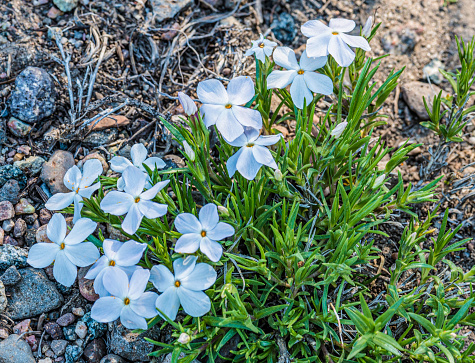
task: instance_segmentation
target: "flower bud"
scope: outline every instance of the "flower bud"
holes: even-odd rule
[[[372,189],[375,189],[382,185],[386,177],[386,176],[387,175],[383,174],[376,178],[376,179],[373,185]]]
[[[373,23],[373,17],[371,16],[369,16],[362,30],[362,36],[366,37],[366,38],[370,36],[371,34],[372,27]]]
[[[223,206],[218,206],[217,209],[218,209],[218,213],[223,216],[229,216],[229,212],[227,208]]]
[[[278,181],[282,181],[283,177],[283,175],[281,171],[279,170],[281,169],[275,169],[274,176],[275,180]]]
[[[178,92],[178,98],[183,108],[186,115],[190,116],[194,115],[197,111],[197,107],[194,101],[188,96],[182,92]]]
[[[190,159],[193,163],[195,160],[195,154],[193,150],[190,145],[189,145],[187,141],[184,141],[183,145],[184,149],[184,150],[186,154]]]
[[[336,138],[339,138],[344,131],[346,127],[348,124],[349,123],[345,121],[339,124],[332,130],[330,134]]]
[[[178,339],[178,342],[182,344],[188,344],[191,340],[191,336],[186,333],[181,333]]]

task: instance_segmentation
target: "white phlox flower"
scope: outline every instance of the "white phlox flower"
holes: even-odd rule
[[[201,208],[199,214],[199,219],[192,214],[188,213],[182,213],[177,216],[175,220],[175,227],[177,231],[183,234],[177,241],[175,247],[175,251],[179,253],[193,253],[200,249],[211,261],[216,262],[221,258],[223,250],[221,244],[217,242],[234,234],[234,229],[230,224],[219,222],[218,207],[214,204],[210,203]]]
[[[202,291],[209,288],[215,283],[217,276],[216,272],[209,264],[203,263],[196,264],[197,256],[188,256],[186,259],[180,258],[173,262],[174,275],[168,268],[163,265],[152,266],[150,280],[158,291],[162,294],[156,299],[156,307],[160,310],[171,320],[175,320],[180,304],[187,314],[193,317],[200,317],[207,313],[211,307],[211,303],[209,297]]]
[[[102,297],[95,302],[91,310],[91,317],[95,320],[99,322],[105,323],[114,321],[119,318],[122,324],[129,329],[147,329],[147,323],[145,319],[150,319],[157,315],[155,304],[158,295],[153,292],[144,292],[146,288],[150,275],[149,269],[138,269],[131,275],[130,282],[126,273],[120,269],[111,269],[105,273],[103,279],[104,287],[111,296]]]
[[[287,47],[277,47],[273,55],[274,62],[278,65],[287,69],[286,71],[279,70],[275,70],[270,73],[267,80],[267,88],[284,88],[291,84],[290,88],[290,92],[293,102],[297,108],[302,109],[304,104],[308,105],[313,101],[313,96],[312,92],[328,95],[333,92],[333,84],[331,80],[328,76],[315,72],[315,70],[324,67],[327,61],[327,57],[323,56],[314,58],[309,58],[306,51],[303,52],[298,64],[294,51]]]
[[[329,26],[327,26],[318,20],[311,20],[302,25],[301,30],[304,35],[308,37],[306,50],[309,57],[314,57],[327,56],[328,54],[332,55],[337,63],[342,67],[347,67],[352,63],[355,57],[355,53],[350,47],[360,48],[366,51],[370,51],[371,49],[367,40],[361,36],[353,36],[346,34],[354,29],[356,25],[354,21],[340,18],[330,19]]]
[[[144,166],[144,164],[153,171],[155,169],[162,169],[166,167],[165,163],[162,159],[157,157],[153,157],[147,158],[147,150],[143,144],[139,143],[132,146],[130,154],[131,156],[132,162],[126,158],[121,156],[114,156],[110,162],[110,166],[112,170],[118,173],[123,173],[127,167],[134,166],[140,169],[146,176],[146,186],[147,188],[151,187],[151,182],[150,177]],[[120,177],[117,182],[117,186],[118,190],[122,191],[125,187],[123,177]]]
[[[144,192],[144,188],[146,180],[146,175],[136,167],[130,166],[125,169],[122,176],[124,180],[125,184],[123,192],[117,191],[112,191],[107,194],[101,202],[100,206],[103,211],[117,216],[126,215],[121,225],[123,230],[129,234],[133,234],[137,231],[144,216],[150,219],[158,218],[166,214],[168,206],[151,201],[157,194],[161,190],[169,183],[169,180],[160,182]]]
[[[277,166],[270,151],[267,147],[276,143],[281,139],[282,134],[266,136],[259,136],[259,131],[247,127],[245,133],[233,142],[229,142],[232,146],[241,147],[234,155],[229,158],[226,164],[229,176],[231,177],[235,174],[236,170],[240,172],[242,176],[249,180],[253,180],[263,164],[277,170]]]
[[[254,54],[259,61],[265,63],[266,59],[266,56],[269,57],[272,55],[273,50],[277,45],[277,43],[266,39],[264,37],[261,33],[259,39],[252,41],[252,47],[246,51],[245,56],[250,56]]]
[[[143,243],[139,243],[131,240],[126,242],[122,242],[105,238],[103,245],[104,255],[100,257],[90,269],[85,276],[86,279],[94,279],[94,290],[100,297],[107,296],[107,291],[104,285],[103,280],[104,274],[111,269],[120,269],[127,273],[128,277],[132,275],[134,271],[141,268],[137,264],[140,260],[147,246]]]
[[[339,138],[344,131],[346,127],[348,124],[349,123],[345,121],[338,124],[337,125],[330,133],[330,135],[336,137],[334,138]]]
[[[47,236],[54,243],[36,243],[30,248],[27,263],[36,268],[44,268],[51,265],[54,261],[53,274],[57,282],[65,286],[71,286],[75,281],[77,274],[77,266],[84,267],[91,265],[98,259],[100,255],[96,246],[90,242],[83,242],[88,236],[94,232],[97,224],[90,219],[84,218],[77,220],[69,234],[67,236],[67,227],[65,219],[62,214],[56,213],[53,216],[47,226]]]
[[[203,104],[199,110],[203,116],[203,121],[208,128],[216,124],[217,128],[226,140],[232,141],[243,134],[245,126],[261,129],[262,125],[262,118],[260,112],[256,110],[241,106],[251,101],[255,94],[254,84],[251,78],[246,76],[239,76],[231,80],[226,90],[221,82],[215,79],[206,80],[199,83],[197,89],[197,93],[200,100]]]
[[[91,159],[84,162],[82,173],[79,168],[75,165],[67,171],[63,179],[63,182],[66,187],[73,191],[68,193],[57,193],[50,198],[45,205],[46,208],[54,211],[63,209],[74,203],[74,214],[73,221],[74,223],[81,218],[81,210],[83,206],[82,202],[83,198],[89,199],[93,193],[95,191],[100,187],[100,183],[91,184],[102,174],[103,170],[102,165],[100,161],[96,159]]]
[[[195,103],[189,96],[182,92],[178,92],[178,99],[183,108],[184,111],[186,115],[190,116],[195,115],[197,111],[197,107]]]

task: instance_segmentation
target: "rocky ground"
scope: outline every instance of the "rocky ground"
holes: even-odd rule
[[[260,31],[281,44],[303,50],[304,39],[299,30],[301,24],[310,19],[324,19],[340,16],[354,19],[362,25],[370,14],[383,24],[372,44],[372,56],[390,53],[390,57],[383,59],[378,76],[378,82],[394,68],[406,67],[397,90],[384,107],[389,124],[378,131],[389,146],[398,147],[405,139],[425,145],[413,151],[401,171],[406,182],[424,183],[422,170],[430,158],[429,150],[438,141],[418,123],[427,118],[421,96],[432,96],[440,88],[450,92],[449,84],[436,73],[438,68],[453,70],[458,66],[454,34],[469,38],[475,34],[475,2],[468,0],[446,3],[438,0],[267,0],[250,1],[232,0],[144,0],[130,1],[108,0],[0,0],[0,93],[1,103],[0,124],[0,362],[146,362],[154,346],[144,340],[144,335],[164,342],[170,339],[167,332],[155,328],[143,335],[132,333],[118,323],[100,324],[90,318],[90,307],[97,298],[89,280],[84,279],[87,268],[79,270],[78,282],[69,289],[54,282],[51,269],[37,270],[27,266],[26,261],[29,246],[46,239],[46,225],[52,215],[43,205],[52,194],[66,191],[62,179],[67,169],[90,158],[98,158],[103,163],[106,175],[111,175],[106,162],[114,154],[128,156],[132,143],[143,142],[151,154],[164,157],[172,168],[182,163],[168,133],[161,126],[157,117],[159,113],[173,120],[182,112],[174,97],[180,89],[193,95],[197,82],[210,77],[226,80],[237,74],[253,74],[253,59],[243,59],[243,53]],[[450,146],[450,154],[439,174],[446,175],[441,188],[444,206],[451,208],[451,223],[464,225],[458,238],[473,237],[473,204],[475,127],[471,122],[465,129],[464,142]],[[472,241],[467,249],[450,257],[467,271],[474,265],[475,245]],[[389,270],[400,231],[394,231],[394,237],[379,245],[385,258],[384,269]],[[277,127],[291,138],[295,125],[291,122]],[[103,229],[105,236],[120,238],[116,231]],[[418,212],[422,215],[433,206],[423,206]],[[98,122],[97,115],[109,115]]]

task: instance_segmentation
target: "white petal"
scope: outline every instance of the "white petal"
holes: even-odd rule
[[[243,105],[248,103],[254,97],[255,93],[254,84],[250,76],[239,76],[232,79],[229,83],[227,87],[228,98],[228,102],[234,105]]]
[[[306,84],[303,75],[298,75],[294,80],[290,88],[290,93],[294,104],[297,108],[302,109],[304,105],[304,101],[307,106],[313,101],[313,96]]]
[[[160,309],[171,321],[175,320],[178,311],[180,306],[180,301],[177,292],[177,288],[174,286],[167,289],[160,295],[158,297],[156,301],[156,308]]]
[[[318,20],[310,20],[301,26],[301,32],[307,37],[313,37],[325,34],[331,34],[331,29],[320,21]]]
[[[237,169],[237,163],[243,151],[243,148],[241,148],[233,155],[227,160],[226,165],[228,172],[228,174],[231,178],[234,175]]]
[[[194,115],[197,111],[197,107],[195,103],[189,96],[182,92],[178,92],[178,97],[179,101],[182,106],[185,113],[189,116]]]
[[[99,182],[89,186],[87,186],[82,189],[79,189],[78,193],[81,197],[89,199],[94,192],[99,189],[100,185],[100,182]]]
[[[129,234],[133,234],[137,231],[140,226],[141,220],[142,222],[143,215],[140,211],[137,204],[133,204],[129,210],[121,225],[123,230],[127,233]]]
[[[156,157],[151,157],[147,159],[143,162],[143,163],[153,171],[156,169],[162,169],[166,167],[166,165],[164,161],[160,158]]]
[[[175,279],[174,275],[170,271],[166,266],[162,265],[156,265],[151,268],[150,275],[150,280],[159,292],[163,292],[170,287],[174,287]]]
[[[250,138],[257,138],[259,135],[259,130],[253,128],[247,127],[245,127],[244,132],[244,133],[234,140],[232,141],[225,140],[227,143],[233,146],[237,147],[241,147],[247,144],[248,143]]]
[[[120,156],[114,156],[110,161],[110,166],[112,170],[119,173],[123,173],[124,170],[128,167],[133,165],[129,160],[124,157]]]
[[[111,191],[104,197],[100,204],[101,209],[105,212],[115,215],[122,215],[128,212],[134,202],[134,197],[124,192]]]
[[[167,186],[170,181],[171,180],[167,180],[156,183],[152,188],[151,188],[144,192],[140,194],[140,199],[143,200],[150,200],[154,198],[161,190]]]
[[[131,300],[135,300],[139,298],[144,292],[148,282],[150,275],[150,271],[147,269],[139,269],[134,272],[130,279],[129,286],[128,296]]]
[[[217,262],[221,258],[223,251],[222,245],[217,242],[211,240],[207,237],[203,237],[201,241],[200,246],[200,250],[213,262]]]
[[[200,108],[200,112],[203,118],[203,121],[206,127],[208,128],[213,125],[215,125],[221,114],[226,110],[224,106],[222,105],[203,104]]]
[[[280,141],[282,138],[282,134],[279,134],[275,135],[271,135],[261,136],[254,142],[256,145],[267,146],[273,145]]]
[[[104,255],[100,257],[88,271],[84,278],[92,280],[95,279],[99,274],[99,273],[109,266],[109,261],[111,261],[107,258],[108,257]]]
[[[102,323],[106,323],[114,321],[119,318],[121,312],[124,305],[123,301],[117,297],[109,296],[107,297],[103,297],[94,302],[94,304],[91,309],[91,318],[97,321]]]
[[[115,258],[116,264],[122,266],[133,266],[137,264],[140,260],[147,246],[145,243],[140,243],[131,240],[122,244],[121,248],[117,252]]]
[[[144,317],[141,316],[134,312],[130,306],[131,305],[128,305],[123,307],[120,316],[120,320],[121,322],[126,328],[131,329],[141,329],[145,330],[148,328],[147,323]]]
[[[212,229],[217,225],[219,221],[219,217],[216,204],[210,203],[202,207],[199,212],[199,220],[203,228],[207,231]]]
[[[98,224],[87,218],[80,218],[75,224],[70,232],[66,237],[64,241],[66,245],[72,245],[77,244],[84,241],[90,235],[94,232]]]
[[[106,271],[103,276],[103,282],[104,286],[109,293],[113,296],[123,299],[127,296],[129,288],[129,280],[125,272],[118,268],[111,268]]]
[[[193,253],[197,251],[199,247],[201,240],[202,239],[201,234],[195,233],[186,233],[188,234],[183,234],[177,241],[175,247],[175,252],[180,253]]]
[[[68,169],[63,178],[63,182],[66,187],[71,190],[76,189],[79,185],[82,176],[81,173],[80,169],[75,165],[74,166],[69,169]]]
[[[184,288],[194,291],[200,291],[205,290],[212,286],[215,282],[217,277],[217,273],[212,266],[206,263],[198,263],[195,267],[192,273],[179,281]]]
[[[61,244],[66,236],[67,228],[66,222],[64,216],[59,213],[55,213],[52,217],[47,226],[47,235],[50,240],[56,243]]]
[[[61,210],[69,206],[73,203],[75,194],[75,192],[72,192],[68,193],[58,193],[54,195],[50,198],[49,199],[45,205],[46,208],[53,211],[60,210]]]
[[[115,260],[116,256],[116,255],[119,250],[124,244],[123,242],[118,241],[110,239],[105,239],[103,242],[103,246],[104,254],[111,260]]]
[[[226,140],[233,141],[245,132],[243,127],[231,109],[225,109],[218,118],[216,122],[216,126],[218,130]],[[232,108],[242,107],[240,106],[234,106]]]
[[[235,166],[242,176],[249,180],[253,180],[257,174],[261,166],[255,159],[252,152],[251,148],[243,147],[241,154]]]
[[[175,219],[175,229],[179,232],[184,234],[187,233],[200,233],[202,229],[201,223],[199,221],[193,214],[187,213],[180,213]]]
[[[340,32],[350,32],[354,29],[356,24],[353,20],[343,19],[345,18],[334,18],[329,21],[329,27]]]
[[[53,268],[53,274],[57,282],[65,286],[71,286],[75,281],[77,274],[77,269],[75,265],[68,259],[64,251],[61,250],[57,252]]]
[[[264,165],[268,166],[274,169],[278,168],[269,150],[265,146],[255,145],[252,149],[253,155],[256,161],[261,164]]]
[[[122,176],[118,178],[117,183],[117,188],[119,191],[123,191],[125,187],[125,182]]]
[[[281,89],[287,87],[293,80],[297,74],[297,70],[286,70],[288,71],[273,70],[269,75],[267,79],[267,89],[277,88]]]
[[[333,36],[330,31],[329,33],[325,33],[317,35],[312,37],[307,40],[307,46],[306,48],[307,56],[312,57],[320,57],[329,55],[328,49],[328,45]]]
[[[346,67],[350,65],[353,61],[355,57],[355,54],[342,39],[340,35],[336,35],[331,38],[328,48],[330,54],[334,57],[335,61],[342,67]]]
[[[266,54],[269,58],[272,54],[275,46],[277,46],[277,43],[271,42],[275,44],[274,46],[265,46],[263,50],[264,50],[265,56]]]
[[[325,95],[330,95],[333,91],[333,85],[332,81],[328,76],[314,72],[305,72],[303,76],[307,86],[311,91]]]
[[[48,266],[52,264],[55,259],[56,255],[60,248],[56,243],[35,243],[30,249],[28,255],[27,263],[35,268],[43,268]]]
[[[152,318],[158,315],[155,304],[159,294],[152,292],[145,292],[137,299],[133,300],[130,304],[130,308],[137,314],[145,318]]]
[[[77,193],[74,197],[74,210],[73,223],[76,223],[81,217],[81,212],[83,205],[82,201],[82,197],[78,194]]]
[[[86,243],[82,243],[74,245],[67,245],[64,250],[65,253],[69,260],[77,266],[80,267],[85,267],[90,265],[94,263],[101,256],[97,248],[93,243],[89,242],[84,242]]]
[[[124,180],[125,184],[124,191],[129,194],[135,197],[140,195],[143,191],[145,184],[146,179],[146,175],[139,169],[135,167],[129,167],[123,172],[122,176]]]
[[[79,188],[83,189],[87,186],[89,186],[102,174],[103,170],[101,162],[97,159],[90,159],[85,162],[83,167],[82,178],[79,184]]]
[[[250,55],[255,54],[256,58],[262,62],[265,63],[266,59],[266,55],[263,49],[259,47],[255,48],[253,48],[250,52],[249,54],[247,51],[245,55]]]
[[[177,288],[177,293],[184,310],[187,314],[193,317],[199,317],[205,315],[209,311],[211,307],[211,303],[208,296],[204,292],[200,291],[195,291],[189,290],[183,287]]]
[[[320,68],[323,68],[327,62],[327,56],[315,57],[308,57],[307,53],[308,52],[304,51],[300,59],[300,68],[306,71],[313,71]]]
[[[234,228],[230,225],[226,223],[220,222],[212,229],[207,232],[207,236],[211,239],[215,241],[219,241],[225,238],[232,236],[235,232]]]
[[[351,47],[360,48],[366,51],[370,51],[372,49],[371,48],[368,42],[364,37],[360,36],[353,36],[346,34],[340,34],[341,39]]]
[[[147,157],[147,150],[143,144],[139,143],[132,146],[131,151],[130,153],[133,165],[137,167],[140,167]]]
[[[239,106],[233,106],[232,111],[237,120],[243,125],[249,127],[260,130],[262,127],[262,117],[259,111],[250,108]]]
[[[110,269],[116,268],[117,267],[108,266],[101,271],[99,273],[94,280],[94,289],[95,293],[102,297],[108,296],[112,295],[108,292],[103,283],[103,277],[106,272]]]
[[[263,44],[264,42],[265,47],[269,47],[273,48],[277,46],[277,43],[273,41],[271,41],[267,39],[263,39]]]
[[[287,47],[277,47],[274,51],[273,56],[274,62],[278,65],[287,69],[288,70],[298,70],[299,66],[295,55],[295,52],[291,49]]]
[[[187,276],[192,272],[195,267],[197,259],[197,256],[188,256],[185,258],[180,258],[176,260],[173,262],[173,266],[175,274],[175,277],[178,281]]]
[[[167,213],[168,209],[168,205],[164,204],[161,204],[145,200],[141,200],[138,204],[138,207],[140,211],[145,217],[149,219],[153,219],[161,217]]]
[[[225,88],[221,82],[215,79],[209,79],[211,80],[206,80],[199,83],[197,89],[197,93],[198,97],[202,103],[207,104],[211,104],[224,105],[228,103],[228,95]]]

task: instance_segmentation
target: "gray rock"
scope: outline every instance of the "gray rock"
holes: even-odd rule
[[[84,349],[83,355],[86,359],[86,361],[92,363],[96,363],[100,362],[101,358],[107,354],[107,348],[105,343],[103,339],[101,338],[100,338],[92,340],[89,344],[88,343]]]
[[[23,121],[31,124],[40,121],[46,117],[50,116],[55,110],[56,94],[53,81],[50,75],[43,69],[35,67],[28,67],[16,77],[14,89],[9,100],[11,114],[15,117]]]
[[[39,156],[31,156],[23,160],[16,161],[14,162],[14,166],[18,168],[24,172],[24,173],[28,173],[33,176],[39,174],[42,168],[42,167],[46,160],[43,158]]]
[[[0,146],[1,146],[7,141],[6,132],[5,122],[4,121],[0,121]]]
[[[143,338],[147,337],[156,340],[158,339],[159,331],[157,326],[140,334],[132,332],[126,328],[119,322],[115,321],[109,325],[111,331],[110,348],[112,352],[124,358],[135,362],[140,361],[144,361],[148,362],[151,358],[148,356],[154,349],[154,345]]]
[[[53,3],[63,12],[68,12],[72,10],[78,6],[78,4],[79,0],[53,0]]]
[[[20,190],[20,186],[17,180],[13,179],[11,179],[6,182],[0,190],[0,201],[9,201],[14,204],[18,203]]]
[[[61,326],[63,327],[71,325],[75,320],[75,316],[71,313],[67,313],[58,318],[56,322]]]
[[[75,333],[75,327],[74,325],[72,326],[68,326],[63,328],[63,332],[65,339],[69,341],[73,341],[76,340],[77,337]]]
[[[8,201],[4,201],[0,202],[0,221],[3,221],[8,220],[14,217],[15,215],[15,210],[12,203]]]
[[[387,52],[395,55],[399,55],[408,54],[412,53],[416,45],[419,40],[419,38],[414,30],[407,28],[401,29],[392,29],[387,32],[382,36],[381,40],[381,44],[385,52]]]
[[[47,322],[49,323],[45,324],[44,329],[51,337],[53,340],[62,339],[65,337],[61,328],[58,323],[52,322]]]
[[[2,245],[0,248],[0,271],[4,271],[11,266],[15,266],[18,268],[27,266],[27,260],[28,254],[25,250],[15,246],[9,245]]]
[[[170,353],[166,355],[161,362],[162,363],[172,363],[172,353]],[[187,356],[183,353],[180,353],[179,358],[180,359],[185,357]],[[194,359],[191,363],[202,363],[198,360]]]
[[[22,339],[16,334],[12,334],[6,339],[0,342],[0,362],[5,363],[35,363],[30,347],[26,341]]]
[[[105,146],[105,145],[110,143],[116,140],[119,134],[118,130],[114,128],[115,129],[110,129],[103,131],[94,131],[84,138],[83,143],[88,146],[93,147]]]
[[[100,363],[125,363],[125,362],[120,356],[113,354],[108,354],[101,359]]]
[[[10,296],[7,310],[7,314],[14,320],[32,317],[55,309],[61,306],[63,299],[62,295],[58,292],[54,284],[46,276],[43,270],[30,268],[19,269],[22,279],[17,285],[7,288],[7,292]]]
[[[5,288],[3,283],[1,279],[0,282],[0,313],[3,313],[7,305],[7,299],[5,291]]]
[[[11,117],[8,122],[7,125],[9,129],[12,134],[18,137],[23,137],[27,136],[29,132],[30,132],[32,127],[28,124],[23,122],[15,117]]]
[[[20,169],[12,165],[8,164],[0,167],[0,185],[3,186],[8,180],[13,179],[17,180],[20,184],[20,188],[24,188],[26,185],[26,181],[27,181],[26,177]]]
[[[436,84],[440,84],[444,78],[442,74],[440,73],[439,69],[444,69],[444,64],[438,59],[433,59],[432,61],[425,66],[424,65],[423,71],[424,77],[426,77],[430,79],[430,81]]]
[[[74,157],[70,152],[61,150],[57,150],[51,157],[43,166],[40,177],[46,184],[50,190],[52,194],[61,193],[66,193],[71,191],[64,185],[63,180],[65,174],[71,167],[75,165]]]
[[[66,363],[72,363],[78,361],[81,356],[83,352],[83,350],[79,347],[74,345],[70,345],[68,346],[67,346],[65,354]]]
[[[173,18],[178,12],[194,3],[192,0],[151,0],[150,3],[151,3],[154,19],[159,23],[166,19]]]
[[[16,284],[21,281],[21,276],[16,267],[14,266],[10,266],[0,277],[0,281],[2,281],[5,286],[11,286]]]
[[[406,103],[411,110],[416,113],[420,120],[429,120],[429,116],[424,106],[423,97],[425,97],[427,103],[430,109],[432,109],[433,102],[432,101],[434,96],[438,94],[441,90],[438,86],[432,85],[425,83],[417,81],[413,81],[405,84],[401,86],[403,97]],[[442,95],[443,97],[447,95],[447,92],[443,91]]]
[[[65,353],[66,349],[67,345],[68,347],[69,342],[65,340],[53,340],[50,345],[50,346],[52,350],[55,354],[57,356],[61,356]]]
[[[85,323],[87,327],[87,332],[86,341],[87,341],[98,338],[104,334],[107,330],[107,324],[101,323],[100,323],[91,318],[91,313],[89,312],[82,317],[80,321]]]
[[[276,17],[272,23],[273,32],[276,38],[284,43],[291,43],[295,38],[298,32],[296,27],[294,18],[288,13],[283,12],[277,17]]]

